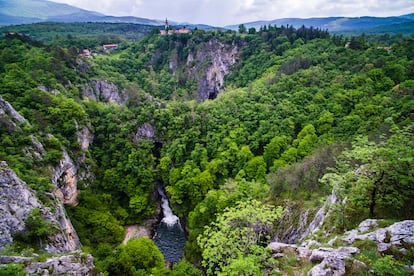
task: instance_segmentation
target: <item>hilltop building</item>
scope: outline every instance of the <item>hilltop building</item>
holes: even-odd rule
[[[110,50],[117,49],[119,45],[117,44],[103,44],[102,46],[104,50]]]
[[[170,35],[175,33],[176,34],[187,34],[191,32],[189,28],[183,27],[179,29],[175,29],[169,26],[168,20],[166,18],[165,23],[164,30],[160,30],[160,34],[162,35],[166,35],[166,34]]]

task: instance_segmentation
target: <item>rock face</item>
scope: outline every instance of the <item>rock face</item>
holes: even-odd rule
[[[32,144],[32,146],[30,147],[25,147],[23,150],[27,156],[33,160],[42,160],[44,156],[46,153],[46,151],[43,146],[37,138],[33,135],[30,136],[30,137]]]
[[[207,99],[214,99],[222,90],[224,83],[224,78],[229,72],[231,66],[235,64],[238,51],[238,47],[235,45],[227,46],[216,38],[212,38],[205,44],[205,48],[194,53],[189,53],[187,58],[188,76],[189,79],[194,79],[198,81],[198,100],[203,101]],[[170,66],[174,68],[174,62],[170,62]]]
[[[99,101],[119,104],[123,104],[127,99],[126,95],[120,91],[116,85],[105,80],[95,80],[91,81],[89,86],[87,86],[83,92],[83,96],[87,98],[93,99]]]
[[[371,240],[377,243],[378,252],[384,252],[388,250],[392,247],[399,249],[403,254],[405,251],[405,244],[414,245],[414,220],[407,220],[395,223],[389,227],[376,229],[378,226],[378,220],[372,219],[361,222],[358,228],[347,232],[342,240],[350,244],[358,240]]]
[[[54,206],[54,211],[40,203],[35,195],[34,191],[29,188],[26,183],[19,179],[15,173],[9,168],[6,162],[2,161],[0,164],[0,250],[12,243],[15,235],[26,230],[25,221],[32,210],[36,208],[40,209],[42,218],[51,222],[56,231],[52,236],[49,236],[43,244],[44,249],[48,252],[53,253],[71,252],[79,249],[80,244],[76,232],[67,218],[63,206],[59,200],[53,202]]]
[[[338,198],[333,191],[330,196],[328,196],[325,202],[319,209],[315,210],[308,209],[306,210],[302,210],[301,207],[296,204],[287,204],[284,211],[283,216],[279,222],[279,226],[274,236],[274,240],[285,243],[292,244],[299,242],[303,242],[308,235],[318,230],[323,223],[330,211],[329,206],[334,203],[338,202]]]
[[[76,132],[77,140],[80,145],[82,151],[87,151],[92,142],[94,138],[94,137],[93,133],[89,130],[89,128],[85,126],[80,130]]]
[[[71,159],[66,151],[63,151],[63,159],[59,163],[54,172],[52,176],[52,183],[56,186],[55,195],[62,200],[64,204],[68,204],[75,205],[77,204],[77,197],[78,193],[77,186],[77,168],[74,163],[72,159]]]
[[[1,256],[0,257],[0,264],[20,263],[24,265],[26,273],[29,275],[75,275],[79,276],[88,275],[92,275],[94,266],[93,259],[91,255],[86,255],[79,254],[75,255],[71,255],[49,258],[44,262],[36,262],[34,257]]]
[[[358,267],[362,271],[366,271],[368,275],[371,268],[366,264],[352,257],[360,252],[360,249],[353,246],[347,246],[336,248],[323,246],[316,242],[309,240],[305,240],[300,246],[293,244],[289,244],[278,242],[273,242],[268,245],[271,250],[274,258],[282,258],[286,256],[293,256],[302,263],[311,263],[315,266],[308,272],[308,275],[318,276],[325,275],[334,275],[341,276],[349,273],[348,268],[352,271],[352,267]],[[378,253],[382,255],[392,253],[398,250],[400,254],[405,255],[409,254],[409,250],[414,244],[414,220],[407,220],[395,223],[387,227],[379,228],[380,222],[374,219],[369,219],[360,223],[357,229],[346,232],[342,240],[350,245],[359,240],[370,240],[376,243]],[[412,268],[408,266],[404,269],[411,273]]]
[[[9,169],[6,162],[2,161],[0,164],[0,249],[2,249],[13,242],[13,236],[17,233],[22,231],[26,228],[24,222],[33,208],[39,208],[40,206],[36,196],[34,194],[25,183],[20,180],[13,171]]]
[[[18,124],[23,123],[27,123],[27,121],[6,101],[0,96],[0,124],[5,126],[8,132],[13,132],[20,129],[18,125]]]
[[[313,263],[321,262],[316,265],[309,271],[308,275],[318,276],[325,275],[345,275],[346,269],[345,259],[350,259],[352,255],[359,253],[359,249],[354,247],[342,247],[337,249],[331,248],[326,248],[322,247],[317,249],[312,250],[307,247],[281,243],[277,242],[272,242],[269,246],[273,253],[273,257],[278,258],[284,257],[286,255],[295,255],[299,260],[306,261]]]
[[[148,123],[144,123],[141,127],[138,128],[136,133],[135,136],[134,141],[137,142],[141,140],[149,140],[153,141],[155,136],[156,128]]]

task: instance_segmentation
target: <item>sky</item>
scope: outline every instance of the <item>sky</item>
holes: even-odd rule
[[[181,22],[186,22],[194,24],[207,24],[215,26],[223,26],[261,20],[271,20],[280,18],[295,17],[304,18],[317,17],[340,16],[354,17],[363,16],[376,16],[380,17],[404,15],[405,14],[414,13],[414,0],[97,0],[93,1],[79,0],[51,0],[54,2],[64,3],[88,10],[95,11],[108,15],[121,16],[133,16],[154,19],[163,19],[167,18],[172,21]]]

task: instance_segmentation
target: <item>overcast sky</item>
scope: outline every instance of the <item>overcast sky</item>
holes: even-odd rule
[[[290,17],[298,17],[302,18],[336,16],[345,16],[354,17],[367,15],[370,16],[378,16],[382,17],[414,13],[414,0],[97,0],[93,1],[79,0],[51,0],[55,2],[65,3],[85,9],[99,12],[108,15],[122,16],[127,15],[155,19],[163,19],[167,18],[173,21],[206,24],[217,26],[222,26],[260,20],[269,20]]]

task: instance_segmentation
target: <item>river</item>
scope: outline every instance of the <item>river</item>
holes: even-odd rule
[[[173,212],[170,207],[168,199],[165,193],[161,182],[157,181],[156,183],[158,192],[161,198],[161,205],[163,214],[163,218],[157,226],[153,240],[163,255],[166,262],[171,263],[175,263],[182,259],[186,238],[179,219]]]

